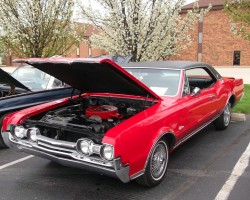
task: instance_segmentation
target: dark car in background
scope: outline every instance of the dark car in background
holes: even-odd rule
[[[25,64],[23,64],[14,70],[14,72],[10,75],[18,81],[22,83],[26,87],[33,91],[44,90],[50,89],[58,87],[62,87],[66,85],[61,81],[46,73],[32,66]]]
[[[1,69],[0,70],[0,127],[2,127],[2,121],[5,116],[10,113],[32,106],[37,105],[54,100],[59,99],[70,96],[72,93],[76,95],[78,91],[74,90],[69,86],[65,84],[61,81],[48,74],[41,71],[29,65],[26,64],[19,67],[11,74],[8,73]],[[5,148],[6,146],[0,134],[0,148]]]
[[[28,92],[32,91],[31,90],[20,82],[15,79],[9,74],[3,70],[1,68],[0,70],[0,98],[7,96],[15,95],[16,94],[20,94]]]
[[[25,64],[22,64],[14,70],[14,72],[10,74],[1,69],[0,70],[0,98],[2,97],[34,91],[46,90],[55,88],[68,86],[61,81],[46,73],[29,65]]]

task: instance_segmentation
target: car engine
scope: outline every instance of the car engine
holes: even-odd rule
[[[59,140],[74,142],[81,138],[88,138],[100,144],[105,133],[110,129],[125,120],[146,109],[154,104],[154,102],[145,100],[125,99],[120,98],[96,97],[89,97],[89,98],[74,100],[74,102],[67,106],[50,111],[44,115],[38,120],[31,119],[27,120],[27,124],[35,125],[41,130],[41,134],[47,137]]]

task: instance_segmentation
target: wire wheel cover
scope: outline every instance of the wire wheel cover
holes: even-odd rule
[[[161,179],[165,172],[168,160],[168,157],[167,148],[164,142],[160,141],[162,142],[159,142],[154,150],[154,151],[151,158],[151,163],[150,170],[152,178],[155,178],[153,179],[157,180]]]
[[[229,124],[230,120],[230,114],[231,116],[230,110],[230,106],[228,103],[224,111],[224,125],[227,126]]]

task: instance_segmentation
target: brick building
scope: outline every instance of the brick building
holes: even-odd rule
[[[196,28],[192,33],[192,37],[193,41],[191,45],[186,49],[179,52],[179,55],[174,58],[180,60],[187,60],[200,61],[208,63],[214,66],[230,66],[235,65],[246,66],[250,66],[250,41],[245,40],[237,36],[233,36],[230,30],[229,19],[227,15],[223,10],[223,0],[200,0],[198,5],[202,8],[207,8],[210,3],[212,4],[212,9],[202,18],[200,20]],[[189,10],[193,8],[193,3],[191,3],[182,7],[182,13],[185,14]]]
[[[80,42],[79,47],[74,50],[69,52],[66,56],[69,57],[82,57],[82,58],[90,56],[97,56],[101,55],[106,54],[105,50],[94,48],[89,44],[85,42]],[[88,40],[93,33],[97,33],[93,26],[91,25],[88,25],[84,34],[84,39],[86,39]]]

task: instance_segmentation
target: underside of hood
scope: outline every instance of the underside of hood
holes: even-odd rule
[[[146,86],[125,70],[112,61],[108,59],[89,59],[79,58],[71,59],[61,58],[56,58],[39,58],[27,59],[15,60],[15,62],[24,62],[37,68],[49,74],[79,90],[83,92],[90,93],[110,93],[132,95],[148,97],[159,99],[161,98]]]

